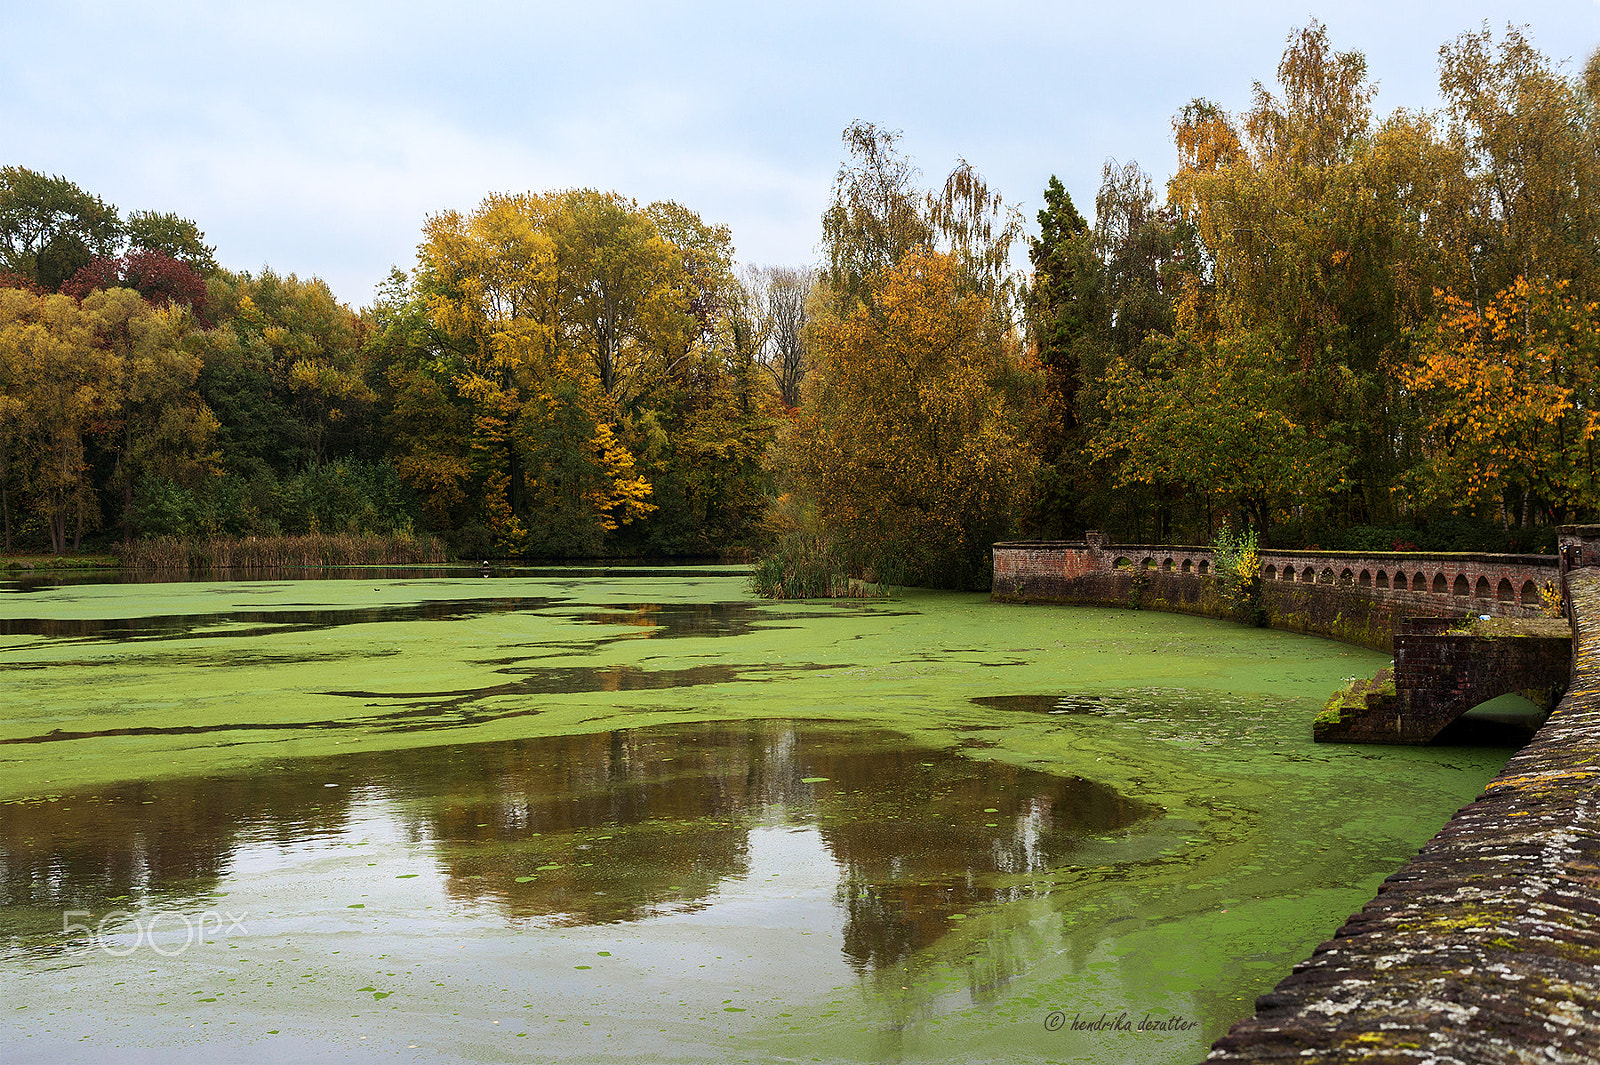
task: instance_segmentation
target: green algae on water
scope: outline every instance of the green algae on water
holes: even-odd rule
[[[242,1034],[187,1041],[194,988],[222,991],[208,1023],[275,1034],[278,1056],[419,1046],[432,1061],[498,1058],[525,1031],[548,1057],[582,1062],[617,1053],[672,1059],[1193,1061],[1495,773],[1503,751],[1316,747],[1309,721],[1345,677],[1370,675],[1385,659],[1356,647],[1174,615],[1004,606],[970,594],[908,593],[891,600],[770,604],[748,601],[735,573],[668,575],[60,586],[0,597],[0,843],[5,853],[0,969],[22,1012],[0,1035],[0,1057],[49,1046],[63,1060],[104,1060],[135,1046],[178,1060],[251,1055]],[[1046,1028],[1050,1010],[1092,1016],[1123,1010],[1185,1015],[1201,1026],[1137,1043]],[[376,997],[357,1018],[304,986],[363,986]],[[62,960],[74,966],[70,996],[47,977]],[[63,937],[62,911],[87,909],[82,930]],[[508,1010],[539,1014],[504,1032]]]

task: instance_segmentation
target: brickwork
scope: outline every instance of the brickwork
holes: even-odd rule
[[[1261,553],[1261,597],[1267,625],[1278,628],[1331,637],[1388,651],[1401,618],[1412,615],[1528,617],[1545,613],[1540,589],[1560,578],[1558,557],[1531,555],[1318,552]],[[1083,542],[1016,542],[994,544],[993,597],[1010,601],[1108,605],[1133,605],[1215,616],[1226,615],[1226,605],[1206,589],[1214,560],[1210,547],[1109,544],[1093,533]],[[1600,558],[1599,537],[1593,551]]]
[[[1541,709],[1549,709],[1565,689],[1571,670],[1571,638],[1522,634],[1493,636],[1450,630],[1460,622],[1450,618],[1413,618],[1402,621],[1394,640],[1394,666],[1385,672],[1393,694],[1379,694],[1376,687],[1363,703],[1335,706],[1337,695],[1314,725],[1314,737],[1321,742],[1427,744],[1469,708],[1509,692],[1521,695]]]

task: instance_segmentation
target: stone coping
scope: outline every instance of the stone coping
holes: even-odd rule
[[[1477,552],[1439,552],[1417,551],[1400,552],[1284,549],[1260,548],[1258,557],[1324,558],[1345,560],[1400,561],[1446,560],[1458,562],[1467,561],[1488,564],[1543,565],[1554,567],[1560,562],[1556,554],[1504,554]],[[1101,554],[1158,557],[1163,553],[1210,553],[1214,549],[1208,545],[1105,544],[1093,545]],[[1068,549],[1087,550],[1092,546],[1084,541],[996,541],[992,549],[1026,550],[1031,549]]]

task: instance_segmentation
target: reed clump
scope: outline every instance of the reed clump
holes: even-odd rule
[[[889,593],[883,584],[851,577],[845,559],[836,546],[824,537],[797,531],[781,537],[774,549],[756,562],[748,579],[748,588],[757,596],[773,599],[842,598],[881,598]]]
[[[441,564],[448,560],[443,544],[432,536],[356,534],[312,534],[294,536],[230,537],[209,538],[164,536],[136,542],[119,549],[124,567],[135,570],[192,574],[240,570]]]

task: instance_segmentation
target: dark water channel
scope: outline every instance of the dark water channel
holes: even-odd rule
[[[1381,657],[1328,642],[1167,615],[1003,607],[978,596],[907,594],[885,602],[766,604],[745,599],[736,575],[691,572],[523,576],[34,587],[0,599],[0,1061],[339,1061],[369,1056],[412,1061],[1191,1061],[1498,770],[1505,748],[1355,749],[1312,745],[1309,718],[1345,676],[1370,674]],[[1123,1013],[1183,1024],[1140,1034],[1072,1031],[1052,1021]]]

